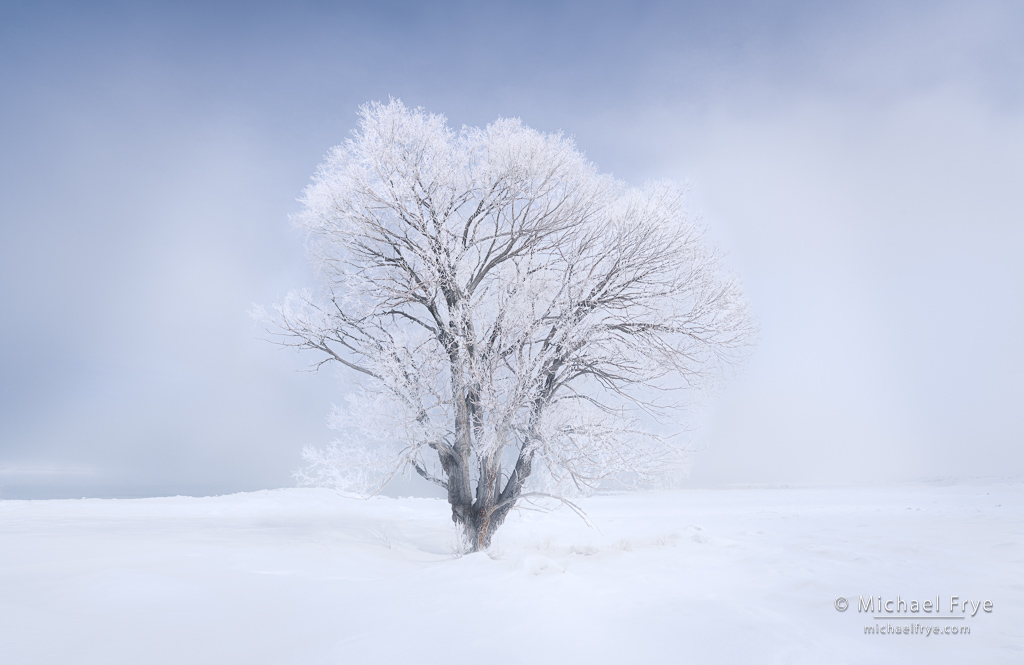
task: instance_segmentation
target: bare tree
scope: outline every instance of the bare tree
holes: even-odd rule
[[[331,150],[306,190],[296,224],[306,230],[321,289],[293,293],[268,316],[284,344],[321,353],[320,365],[331,361],[351,370],[361,389],[346,409],[336,409],[335,424],[348,432],[327,450],[306,449],[308,481],[368,489],[405,467],[446,489],[454,521],[461,526],[471,550],[485,548],[516,502],[530,495],[523,485],[539,468],[550,482],[586,488],[614,475],[644,479],[661,470],[674,451],[668,440],[643,432],[636,414],[665,406],[650,396],[674,387],[702,385],[748,346],[754,329],[736,280],[722,274],[698,227],[685,215],[683,189],[663,182],[633,189],[596,170],[566,137],[535,132],[514,119],[501,119],[484,128],[449,129],[444,118],[393,101],[362,106],[360,126],[351,139]]]

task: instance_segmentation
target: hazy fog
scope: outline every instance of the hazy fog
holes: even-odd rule
[[[344,392],[344,375],[299,373],[313,359],[269,346],[247,313],[253,303],[269,304],[313,279],[287,217],[322,155],[354,128],[358,104],[390,96],[446,115],[456,127],[515,115],[534,128],[568,133],[600,168],[630,182],[667,177],[691,182],[693,203],[743,282],[762,329],[758,350],[744,372],[694,414],[692,485],[867,482],[1024,474],[1024,352],[1024,7],[1018,3],[864,3],[838,9],[822,3],[590,3],[481,5],[454,3],[370,3],[343,8],[242,3],[213,10],[202,4],[4,4],[0,16],[0,497],[217,493],[290,485],[302,445],[332,439],[324,417]]]

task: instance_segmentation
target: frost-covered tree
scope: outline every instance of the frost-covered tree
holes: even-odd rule
[[[736,280],[722,273],[698,226],[685,214],[683,189],[664,182],[635,189],[598,172],[565,136],[536,132],[515,119],[500,119],[484,128],[449,129],[445,118],[393,102],[363,105],[359,127],[350,140],[332,149],[308,186],[295,222],[305,232],[321,285],[316,291],[294,292],[268,316],[285,344],[320,353],[319,364],[333,362],[350,370],[359,388],[332,420],[345,434],[327,450],[306,449],[306,480],[354,491],[370,491],[406,467],[446,490],[454,521],[463,529],[470,549],[483,549],[519,499],[539,493],[523,488],[532,475],[555,487],[592,488],[607,478],[648,479],[666,468],[677,451],[668,439],[643,432],[637,415],[661,408],[659,393],[703,384],[749,345],[753,326]]]

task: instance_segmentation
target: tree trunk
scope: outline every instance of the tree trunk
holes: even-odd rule
[[[468,489],[470,485],[468,459],[452,456],[447,463],[442,455],[442,464],[448,477],[448,496],[452,511],[452,520],[461,527],[468,552],[485,551],[490,545],[494,533],[502,524],[522,493],[522,488],[532,469],[533,451],[522,452],[505,486],[499,493],[500,481],[500,468],[497,456],[482,463],[480,478],[477,485],[476,501],[473,501]]]

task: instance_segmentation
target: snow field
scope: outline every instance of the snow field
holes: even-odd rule
[[[597,528],[591,528],[565,507],[553,512],[519,511],[501,528],[489,553],[454,556],[456,536],[444,501],[418,498],[349,500],[325,490],[289,489],[204,498],[0,502],[0,663],[123,663],[435,663],[481,659],[493,663],[851,663],[855,662],[1020,663],[1024,655],[1024,484],[818,489],[694,490],[594,497],[580,502]],[[859,596],[992,600],[994,611],[956,621],[876,621],[856,611]],[[865,635],[864,626],[888,624],[968,625],[968,635]],[[839,613],[833,603],[837,597],[849,597],[851,608]]]

